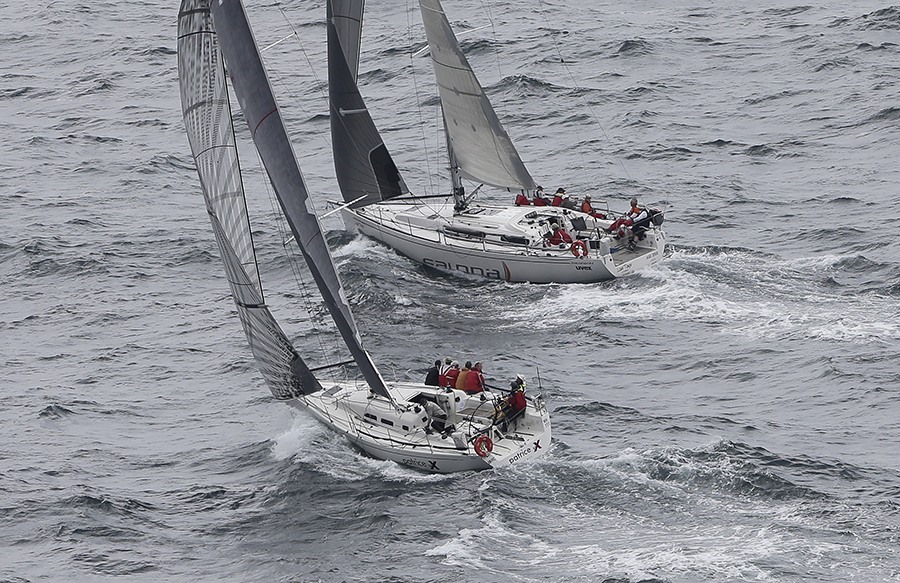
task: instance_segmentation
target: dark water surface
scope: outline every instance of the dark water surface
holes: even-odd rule
[[[345,232],[336,214],[324,221],[369,351],[389,379],[419,379],[436,356],[483,360],[488,378],[501,385],[519,371],[542,383],[554,421],[554,448],[536,464],[509,471],[433,476],[364,457],[319,423],[272,400],[250,358],[220,266],[180,118],[175,49],[176,2],[25,3],[0,10],[0,124],[4,137],[0,159],[0,388],[0,581],[445,581],[892,582],[900,579],[900,266],[898,185],[900,181],[900,8],[874,2],[737,2],[445,1],[466,50],[532,173],[545,186],[606,199],[620,211],[632,195],[666,209],[671,247],[664,264],[641,275],[605,284],[532,286],[468,280],[427,271],[381,246]],[[410,187],[426,195],[446,190],[430,68],[419,21],[411,3],[369,0],[360,76],[362,91]],[[337,195],[328,142],[322,2],[299,0],[248,6],[260,45],[299,34],[265,52],[306,176],[321,212]],[[313,365],[340,353],[321,310],[298,293],[255,156],[248,144],[244,160],[269,299],[277,316]]]

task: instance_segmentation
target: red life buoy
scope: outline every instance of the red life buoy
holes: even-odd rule
[[[487,456],[489,452],[491,452],[493,448],[493,444],[491,439],[487,435],[482,435],[477,438],[474,443],[474,448],[476,453],[481,457]]]
[[[583,241],[579,240],[572,243],[571,250],[576,257],[586,257],[588,254],[588,249],[586,243]],[[581,250],[581,255],[579,255],[579,247]]]

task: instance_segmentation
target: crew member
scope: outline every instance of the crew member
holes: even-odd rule
[[[525,380],[523,375],[519,374],[516,379],[511,382],[511,392],[502,402],[500,406],[500,410],[496,417],[499,421],[501,431],[507,431],[509,423],[523,412],[527,406],[527,402],[524,395],[525,387]]]
[[[430,428],[441,433],[445,429],[447,417],[447,413],[437,404],[421,395],[418,401],[421,404],[430,420]]]
[[[437,360],[432,368],[428,370],[424,383],[425,385],[432,386],[439,386],[439,381],[441,361]]]
[[[565,189],[560,187],[557,190],[552,201],[551,205],[557,207],[561,206],[563,199],[564,194],[565,196]]]
[[[512,391],[508,399],[509,407],[509,413],[507,413],[507,418],[512,419],[521,413],[527,406],[527,402],[525,398],[525,386],[524,381],[520,384],[515,381],[511,385]]]
[[[441,365],[439,371],[438,386],[443,387],[448,386],[447,381],[447,372],[451,369],[452,361],[448,356]]]
[[[581,212],[589,215],[595,218],[606,219],[605,214],[595,211],[592,206],[591,201],[591,194],[586,194],[582,203],[581,208]]]
[[[527,206],[531,204],[531,202],[525,194],[524,192],[521,192],[516,196],[514,204],[517,206]]]
[[[559,245],[565,243],[572,244],[572,238],[564,229],[554,222],[550,224],[551,232],[548,242],[551,245]]]
[[[609,232],[615,232],[622,226],[632,226],[641,214],[643,212],[647,212],[638,205],[637,197],[633,197],[630,202],[632,208],[628,212],[624,217],[618,219],[611,224],[609,228]]]
[[[442,385],[442,386],[451,388],[455,388],[460,372],[460,366],[459,362],[454,360],[451,364],[449,368],[446,373],[446,384]]]
[[[637,198],[633,197],[630,202],[632,207],[625,217],[618,219],[611,224],[608,231],[617,237],[627,239],[627,246],[629,250],[633,250],[636,246],[638,240],[644,238],[644,233],[649,227],[651,220],[651,215],[648,209],[639,207]],[[628,229],[625,227],[633,227]]]
[[[471,361],[467,361],[464,366],[459,372],[455,385],[455,388],[458,390],[464,391],[466,388],[467,377],[470,372],[472,365]]]
[[[532,204],[535,206],[549,206],[550,203],[543,193],[543,186],[538,186],[534,194]]]
[[[482,371],[482,362],[476,362],[472,370],[470,370],[466,378],[465,387],[465,393],[472,394],[483,392],[484,388],[484,377]]]

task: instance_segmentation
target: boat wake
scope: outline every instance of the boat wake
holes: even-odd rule
[[[554,286],[540,301],[506,304],[501,311],[512,327],[528,322],[550,329],[563,324],[580,329],[591,326],[590,322],[631,323],[661,319],[696,325],[721,327],[720,332],[755,338],[796,339],[821,339],[845,342],[893,342],[900,339],[900,324],[893,319],[884,319],[895,299],[893,289],[874,286],[863,293],[866,302],[859,301],[859,287],[855,282],[883,270],[879,265],[859,258],[834,255],[784,260],[745,249],[705,248],[677,250],[663,265],[648,269],[637,276],[609,284]],[[834,286],[847,286],[848,296],[835,295]],[[876,281],[893,281],[878,274]],[[837,280],[854,280],[847,285]]]

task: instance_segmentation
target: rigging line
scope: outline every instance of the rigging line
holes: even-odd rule
[[[485,25],[457,33],[455,33],[458,39],[465,36],[473,33],[479,30],[492,26],[493,22]],[[417,57],[423,54],[427,50],[430,48],[426,45],[426,46],[419,50],[413,53],[412,57]]]
[[[431,164],[430,161],[429,148],[427,145],[426,126],[422,111],[422,102],[419,89],[418,78],[416,72],[415,61],[411,52],[410,54],[410,63],[416,103],[416,110],[419,117],[419,125],[421,129],[426,171],[428,186],[427,192],[429,195],[435,192],[434,178],[430,169]],[[406,1],[407,26],[407,42],[410,47],[414,46],[413,35],[412,10],[409,0]],[[424,46],[428,46],[427,39]],[[429,52],[429,59],[432,57]]]
[[[297,33],[293,32],[289,35],[288,35],[277,41],[276,41],[265,47],[260,49],[261,53],[266,51],[271,48],[287,40],[296,34]]]
[[[569,76],[579,95],[582,95],[576,79],[568,67],[564,57],[563,56],[555,35],[549,25],[546,27],[551,31],[548,36],[550,37],[558,56],[559,60],[566,72]],[[587,165],[583,149],[579,147],[579,155],[581,159],[581,165],[582,169],[586,169]],[[575,143],[581,143],[579,128],[580,123],[574,125],[574,131],[576,138]],[[538,0],[539,8],[542,16],[545,23],[549,23],[544,12],[542,0]],[[589,103],[587,108],[591,109]],[[606,142],[610,143],[608,137]],[[601,125],[601,132],[604,130]],[[593,118],[597,121],[596,116]],[[593,117],[593,112],[590,113]]]
[[[268,66],[268,61],[263,57],[268,70],[274,79],[284,90],[293,102],[309,119],[314,115],[307,111],[296,93],[281,75],[274,69]],[[317,76],[302,45],[299,35],[295,33],[285,38],[294,37],[300,49],[306,57],[310,71],[320,87],[320,92],[325,102],[329,102],[328,96],[321,89],[322,85],[319,81]],[[330,135],[322,131],[316,124],[312,124],[314,133],[325,145],[325,150],[330,152],[332,149]],[[314,211],[320,221],[349,205],[343,205],[329,212],[321,213],[317,208],[315,199],[310,196]],[[366,335],[370,332],[364,321],[357,320],[356,325],[361,335]],[[335,337],[333,355],[344,349]],[[302,277],[295,277],[299,284],[303,282]],[[282,8],[281,13],[287,21],[287,16]],[[323,355],[328,358],[323,347]],[[288,21],[289,26],[293,29],[293,25]],[[282,238],[286,243],[288,238]],[[345,378],[350,373],[345,372]],[[298,261],[295,257],[292,261]]]
[[[495,50],[493,51],[498,73],[498,84],[502,86],[503,80],[503,72],[500,57],[500,45],[497,38],[497,33],[495,23],[490,5],[481,0],[481,4],[484,11],[486,12],[489,24],[485,26],[490,26],[492,38]],[[509,120],[509,115],[505,98],[502,103],[504,119]],[[507,127],[507,132],[509,131]]]
[[[441,187],[434,184],[434,175],[430,169],[432,155],[428,145],[427,124],[423,116],[422,104],[416,71],[414,56],[422,54],[426,51],[431,51],[426,39],[424,48],[410,54],[410,62],[417,105],[416,110],[419,117],[419,124],[422,134],[422,139],[428,184],[425,195],[419,196],[409,193],[415,198],[423,201],[422,206],[435,214],[440,214],[440,210],[446,207],[446,203],[439,207],[423,200],[441,198],[446,199],[452,195],[433,194],[440,191]],[[434,152],[446,152],[446,143],[443,139],[442,124],[433,123],[435,144]],[[411,48],[415,43],[412,36],[412,30],[413,26],[411,22],[409,1],[407,1],[407,29],[408,43]],[[443,114],[438,93],[438,100],[432,120],[443,119]],[[450,169],[449,158],[446,169]],[[427,58],[431,59],[430,52]]]
[[[296,92],[270,63],[268,59],[261,55],[265,66],[271,77],[284,91],[290,99],[308,119],[313,119],[320,114],[311,112],[306,109]],[[270,45],[270,47],[292,37],[296,42],[298,48],[305,57],[309,71],[312,75],[319,93],[325,103],[328,103],[328,98],[322,87],[327,87],[327,83],[323,84],[320,80],[315,70],[299,36],[295,28],[288,18],[283,8],[279,6],[281,13],[288,25],[293,30],[292,34]],[[317,124],[313,123],[312,127],[315,134],[326,145],[325,150],[331,151],[331,139],[321,130]]]
[[[330,317],[327,313],[322,311],[322,302],[317,299],[318,295],[310,292],[311,285],[306,283],[301,266],[307,264],[304,258],[298,258],[297,253],[298,248],[290,244],[294,239],[292,232],[284,227],[286,220],[266,182],[266,187],[272,204],[283,245],[284,252],[287,257],[295,279],[301,291],[301,296],[306,310],[313,325],[312,329],[324,361],[328,362],[334,357],[346,352],[346,346],[340,339],[340,335],[334,333],[336,326],[330,324]],[[328,371],[328,375],[333,382],[339,382],[338,373],[346,381],[356,380],[357,376],[351,380],[349,370],[341,366],[339,371],[334,367],[320,367]],[[360,336],[369,336],[369,330],[365,320],[353,318]],[[320,220],[333,212],[321,214],[317,211],[311,195],[309,199],[313,206],[313,211]],[[326,240],[326,242],[337,270],[336,254]],[[331,349],[327,350],[326,341],[331,341]],[[332,332],[326,335],[324,332],[326,329]],[[343,287],[343,281],[339,271],[339,276]],[[325,236],[324,230],[321,235],[324,240]]]
[[[287,235],[282,214],[267,180],[263,179],[263,183],[266,189],[281,241],[283,242],[282,247],[290,265],[294,279],[301,291],[300,295],[311,323],[311,327],[323,359],[327,362],[329,358],[329,351],[325,343],[324,326],[321,315],[312,301],[309,286],[303,277],[300,264],[305,262],[297,257],[295,249],[287,243],[290,239]],[[266,69],[275,82],[286,92],[290,99],[308,118],[313,117],[304,107],[297,94],[265,57],[261,54]],[[302,53],[322,95],[321,84],[308,55],[295,28],[288,18],[283,8],[279,6],[280,12],[293,32],[282,40],[293,37]],[[334,335],[328,335],[333,344],[330,354],[340,354],[341,347]],[[315,134],[330,148],[330,142],[319,128],[313,124]],[[267,176],[262,161],[257,152],[257,161],[263,176]],[[314,211],[316,202],[310,197]],[[269,45],[268,49],[282,41]],[[333,373],[331,380],[335,380]]]
[[[312,74],[316,85],[322,98],[325,103],[330,103],[329,98],[326,91],[328,84],[321,82],[313,66],[309,55],[306,51],[296,30],[289,18],[283,7],[279,3],[278,7],[283,17],[293,32],[292,36],[296,39],[298,47],[306,59],[309,70]],[[303,106],[298,96],[278,73],[269,67],[269,69],[276,79],[285,89],[287,93],[305,115],[309,118],[313,117]],[[331,152],[332,148],[330,133],[327,137],[319,128],[316,124],[313,124],[314,132],[326,145],[326,150]],[[364,321],[357,320],[356,325],[358,330],[361,335],[368,335],[368,329]],[[342,349],[342,345],[338,342],[336,337],[333,338],[335,349],[334,354],[339,353]],[[313,210],[320,219],[327,215],[320,214],[316,208],[314,199],[310,197],[313,206]],[[345,369],[344,373],[345,379],[350,375]],[[332,380],[336,380],[333,376]]]
[[[449,138],[446,134],[445,123],[432,123],[435,142],[434,152],[446,154],[447,163],[444,169],[451,173],[454,171],[452,164],[448,142]],[[438,87],[437,98],[437,102],[434,108],[434,113],[431,119],[443,121],[443,110]],[[432,193],[439,192],[443,188],[440,186],[434,187],[433,176],[430,170],[430,154],[426,159],[428,166],[430,189]],[[439,208],[426,202],[422,205],[435,214],[439,214],[440,209],[446,208],[446,203]],[[419,198],[447,198],[452,196],[452,194],[430,194]],[[423,119],[420,123],[423,135],[423,142],[425,142],[426,123]],[[424,48],[414,54],[422,54],[425,49],[431,50],[426,38],[426,43]],[[421,105],[421,101],[417,100],[420,104],[419,109],[420,121],[422,116]],[[436,156],[443,158],[443,154],[437,154]],[[432,58],[429,52],[428,59]],[[435,79],[435,86],[437,86],[436,77]],[[426,155],[428,155],[428,151],[426,147]],[[418,95],[418,86],[416,90]]]
[[[302,305],[309,317],[310,327],[324,361],[329,362],[329,351],[326,345],[326,335],[324,331],[327,326],[323,324],[321,315],[317,309],[317,304],[313,302],[309,284],[304,279],[300,265],[305,262],[297,257],[295,249],[290,243],[292,239],[290,232],[285,226],[285,219],[267,178],[267,174],[260,156],[257,150],[257,165],[263,178],[262,182],[274,217],[274,224],[277,230],[279,239],[282,243],[281,247],[289,265],[294,279],[298,287]],[[339,354],[341,349],[334,334],[328,335],[333,344],[330,354]],[[336,380],[333,372],[329,372],[332,381]]]
[[[296,39],[298,46],[306,61],[309,69],[313,76],[320,93],[327,102],[327,96],[322,88],[328,84],[323,85],[315,71],[308,53],[306,51],[294,26],[288,17],[283,7],[279,4],[278,8],[286,22],[292,31],[292,35],[288,35],[285,39],[280,40],[265,48],[269,48],[292,36]]]
[[[550,36],[558,56],[573,84],[589,111],[591,116],[597,124],[608,145],[612,145],[611,140],[599,120],[592,107],[583,94],[577,80],[568,66],[562,54],[559,44],[555,35],[551,33]],[[634,182],[621,157],[617,154],[612,154],[619,163],[625,173],[628,180]],[[540,12],[545,22],[548,22],[544,8],[543,0],[537,0]],[[585,156],[582,152],[582,160]],[[576,125],[576,136],[577,134],[577,123]]]

